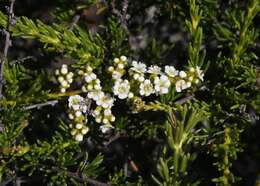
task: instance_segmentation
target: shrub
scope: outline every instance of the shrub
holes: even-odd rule
[[[95,185],[99,186],[118,185],[153,185],[166,186],[209,185],[259,185],[258,176],[259,172],[258,125],[260,111],[259,50],[259,16],[260,4],[259,0],[252,0],[245,2],[234,0],[230,1],[198,0],[172,1],[155,0],[151,1],[72,1],[74,2],[60,0],[48,6],[47,13],[40,1],[36,3],[40,9],[29,12],[20,1],[11,0],[1,3],[0,20],[0,28],[2,32],[0,84],[0,181],[1,185]],[[38,12],[42,16],[33,16],[33,12]]]

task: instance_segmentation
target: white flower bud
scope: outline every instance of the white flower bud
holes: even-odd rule
[[[68,69],[64,67],[62,67],[61,70],[61,74],[65,75],[66,74],[68,73]]]
[[[64,80],[64,77],[63,76],[59,76],[58,79],[58,80],[61,84]]]
[[[109,122],[110,121],[106,118],[104,118],[103,121],[104,124],[108,124]]]
[[[61,88],[60,92],[61,90],[61,93],[65,93],[66,91],[66,89],[65,88]]]
[[[113,122],[115,121],[115,116],[112,115],[110,118],[110,121]]]
[[[93,91],[93,85],[89,84],[88,86],[87,84],[87,90],[91,91],[92,89]]]
[[[72,131],[70,132],[72,136],[76,135],[77,131],[76,129],[72,129],[74,130],[70,130]]]
[[[125,56],[121,56],[120,59],[122,61],[126,61],[127,59],[127,57]]]
[[[129,97],[130,99],[134,97],[134,95],[131,91],[128,95],[128,99]]]
[[[83,141],[83,135],[79,133],[79,135],[78,133],[75,137],[76,141],[80,141],[78,142]]]
[[[76,117],[78,117],[82,115],[82,112],[80,111],[76,111],[75,114]]]
[[[61,82],[61,86],[63,87],[67,87],[68,86],[68,82],[65,80]]]
[[[119,58],[115,58],[114,61],[114,63],[118,63],[120,61]]]
[[[118,63],[118,68],[120,69],[124,69],[124,64],[120,63],[119,65]]]
[[[77,123],[75,127],[78,129],[80,129],[84,126],[80,123],[78,123],[78,125]]]
[[[179,74],[180,77],[183,78],[187,77],[187,76],[186,72],[182,71],[180,71]]]
[[[60,73],[58,69],[55,70],[55,75],[58,75],[56,76],[60,75]]]
[[[108,69],[109,72],[113,72],[114,71],[114,67],[113,66],[109,66]]]
[[[69,113],[68,117],[69,115],[69,119],[73,120],[74,118],[73,114]]]
[[[89,128],[87,127],[85,127],[81,129],[81,133],[84,135],[88,133],[87,132],[89,131]]]

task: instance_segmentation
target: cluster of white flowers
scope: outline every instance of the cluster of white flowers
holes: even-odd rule
[[[108,72],[112,74],[112,78],[115,80],[117,80],[121,78],[125,73],[125,68],[127,64],[127,58],[124,56],[119,57],[121,58],[115,58],[114,61],[114,66],[112,66],[108,67]]]
[[[108,94],[106,94],[102,91],[102,87],[99,80],[93,70],[89,65],[88,67],[87,65],[85,73],[84,71],[79,71],[79,74],[84,76],[84,79],[85,83],[82,87],[82,91],[87,93],[87,98],[91,100],[95,101],[97,107],[96,108],[93,112],[92,114],[95,119],[96,123],[102,123],[107,126],[105,126],[101,127],[101,131],[104,132],[103,128],[113,128],[111,124],[111,122],[115,122],[115,117],[112,113],[111,109],[114,103],[114,99]]]
[[[71,131],[71,135],[75,137],[75,140],[80,141],[81,141],[83,140],[83,136],[89,131],[89,128],[85,125],[87,122],[86,112],[88,111],[88,100],[85,99],[79,95],[73,95],[75,96],[70,96],[68,100],[69,104],[68,103],[69,109],[69,117],[72,121],[72,123],[70,125]]]
[[[73,75],[74,75],[73,73],[68,71],[68,66],[65,64],[63,64],[60,70],[58,68],[55,72],[55,74],[59,77],[57,78],[59,83],[60,83],[60,91],[63,93],[67,92],[66,91],[70,86],[70,85],[73,81]]]
[[[198,67],[195,68],[191,67],[188,72],[176,70],[174,66],[165,65],[163,72],[161,67],[154,65],[147,67],[144,63],[135,61],[129,62],[129,69],[127,73],[125,67],[127,67],[126,63],[127,59],[124,55],[119,58],[114,58],[114,66],[109,66],[109,72],[111,73],[114,80],[114,85],[112,90],[114,94],[120,99],[134,98],[133,92],[138,92],[142,96],[149,96],[152,94],[166,94],[169,92],[169,88],[173,85],[175,88],[176,92],[181,92],[186,89],[190,88],[194,83],[196,84],[203,80],[204,75],[201,69]],[[129,79],[122,79],[125,73],[130,75]],[[119,64],[123,64],[122,68],[118,68]],[[137,84],[139,86],[134,86]],[[138,87],[138,90],[135,88]]]
[[[108,72],[112,75],[113,85],[110,90],[112,94],[120,99],[132,99],[139,98],[143,96],[149,96],[153,94],[160,95],[169,93],[170,87],[175,88],[175,92],[180,92],[191,87],[192,85],[197,84],[201,81],[203,81],[204,74],[200,67],[191,67],[186,71],[177,71],[174,66],[165,65],[164,70],[161,67],[154,65],[147,67],[144,63],[135,61],[129,62],[126,56],[122,56],[113,60],[113,65],[108,67]],[[85,70],[79,70],[78,73],[84,81],[82,88],[83,93],[87,95],[85,99],[79,95],[69,96],[69,118],[73,121],[70,126],[72,129],[71,133],[77,141],[82,141],[84,135],[88,132],[89,128],[85,125],[87,122],[87,116],[90,112],[97,123],[101,123],[100,130],[105,133],[114,127],[110,124],[115,121],[115,117],[112,113],[112,109],[115,99],[110,94],[106,94],[102,89],[101,82],[90,66],[86,66]],[[68,71],[67,65],[62,65],[61,70],[56,70],[56,74],[61,85],[61,92],[66,92],[73,80],[73,73]],[[94,101],[96,107],[90,111],[89,104],[90,100]]]

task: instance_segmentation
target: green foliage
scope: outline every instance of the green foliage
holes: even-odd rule
[[[0,16],[1,42],[0,59],[3,76],[0,82],[4,87],[0,95],[0,185],[99,185],[103,186],[114,185],[144,186],[148,185],[175,186],[217,185],[221,186],[240,185],[259,185],[259,143],[256,139],[259,134],[260,100],[259,27],[260,0],[240,1],[236,0],[226,1],[205,0],[165,1],[161,0],[143,1],[76,1],[72,3],[59,0],[54,8],[50,6],[46,13],[38,17],[38,12],[32,12],[32,16],[16,16],[16,8],[20,15],[24,12],[20,2],[16,4],[13,19],[8,9],[0,8]],[[86,97],[87,93],[76,87],[81,87],[80,70],[85,72],[87,65],[91,66],[101,81],[104,91],[113,90],[113,83],[106,69],[113,64],[113,59],[122,55],[136,59],[149,65],[174,65],[183,70],[199,66],[205,74],[203,83],[178,93],[175,86],[171,86],[168,93],[160,96],[155,94],[143,99],[139,95],[128,101],[117,99],[114,103],[113,111],[116,117],[112,130],[103,134],[92,116],[94,110],[90,109],[87,124],[90,130],[82,142],[76,142],[70,134],[72,130],[69,125],[73,122],[65,114],[68,110],[68,97],[79,94]],[[70,71],[74,72],[73,85],[66,92],[60,93],[54,70],[66,63]],[[9,33],[12,44],[6,57],[2,53],[8,40]],[[92,101],[91,108],[96,105]]]

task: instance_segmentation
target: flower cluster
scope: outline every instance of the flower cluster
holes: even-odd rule
[[[204,75],[200,67],[191,67],[186,71],[177,71],[174,66],[166,65],[164,68],[154,65],[147,67],[145,63],[134,61],[130,62],[124,55],[119,58],[115,58],[113,61],[113,65],[108,67],[108,71],[112,77],[113,83],[112,87],[109,87],[108,91],[114,96],[121,100],[128,99],[132,100],[134,104],[138,105],[143,104],[141,97],[146,97],[154,94],[157,95],[168,94],[170,90],[175,89],[176,92],[181,92],[197,84],[203,80]],[[93,71],[92,67],[86,66],[85,70],[79,70],[78,75],[83,79],[82,92],[86,95],[86,99],[78,95],[71,96],[69,99],[69,118],[73,121],[70,126],[72,129],[71,133],[77,141],[82,141],[84,135],[88,132],[89,128],[85,125],[87,122],[87,115],[91,113],[97,123],[102,123],[100,130],[104,133],[114,127],[110,124],[115,121],[115,117],[112,113],[112,109],[115,99],[110,94],[103,92],[101,82]],[[68,71],[67,65],[63,65],[60,70],[56,70],[56,74],[61,85],[61,92],[66,92],[73,80],[73,73]],[[95,107],[90,112],[89,102],[94,103]],[[139,104],[134,100],[139,100]]]
[[[74,74],[73,73],[68,71],[68,66],[65,64],[64,63],[59,71],[58,68],[55,72],[55,74],[59,77],[57,78],[59,83],[60,83],[60,91],[63,93],[65,93],[67,88],[69,88],[71,83],[73,82],[73,78]]]
[[[102,87],[99,80],[93,70],[90,66],[87,66],[85,72],[83,71],[79,71],[79,75],[83,75],[85,83],[82,87],[82,91],[87,93],[87,98],[91,100],[95,101],[96,107],[92,114],[95,119],[96,123],[102,123],[107,126],[104,128],[112,128],[111,122],[115,122],[115,117],[112,113],[111,109],[114,103],[114,99],[108,94],[106,94],[102,91]]]
[[[69,117],[72,121],[72,123],[70,125],[71,131],[71,135],[74,136],[77,141],[81,141],[83,140],[83,136],[89,131],[89,129],[85,124],[87,123],[87,119],[86,115],[88,110],[88,100],[85,99],[79,95],[73,95],[75,96],[70,96],[68,100],[69,104],[68,103],[69,111]]]
[[[114,58],[114,66],[110,66],[108,70],[112,75],[113,80],[114,78],[114,85],[112,90],[114,95],[121,99],[126,99],[135,97],[134,93],[139,93],[140,96],[149,96],[153,94],[167,94],[169,91],[171,86],[174,86],[176,92],[181,92],[186,89],[191,88],[192,84],[196,84],[203,80],[203,74],[199,67],[190,67],[189,71],[179,71],[174,68],[174,66],[165,65],[164,72],[160,66],[154,65],[147,67],[144,63],[135,61],[129,62],[125,56],[121,56],[120,58]],[[123,80],[124,74],[129,74],[129,78]],[[126,73],[125,67],[129,66],[128,73]],[[130,64],[126,65],[127,61],[129,63]],[[123,64],[120,68],[118,67]]]

